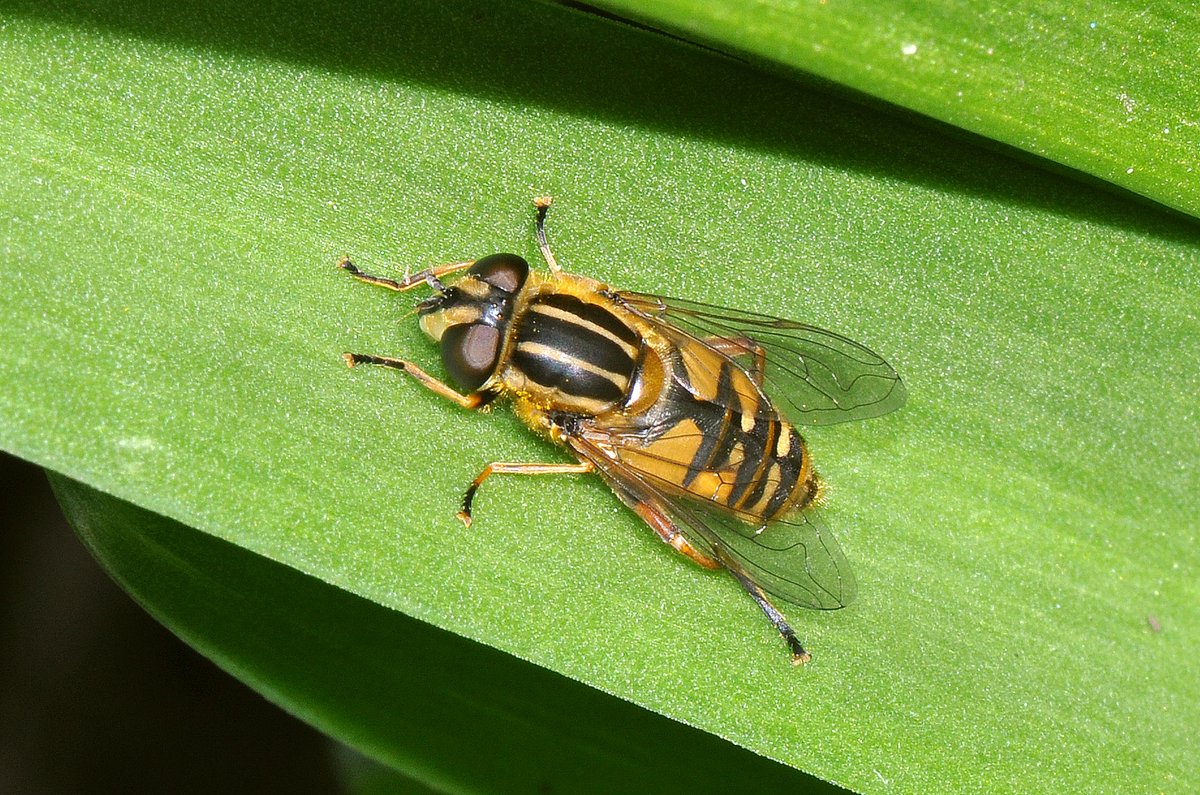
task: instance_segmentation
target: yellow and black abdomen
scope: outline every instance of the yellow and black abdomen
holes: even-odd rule
[[[638,333],[606,306],[568,293],[551,292],[535,296],[526,306],[516,322],[508,364],[504,379],[507,387],[525,399],[560,412],[594,416],[622,403],[628,393],[641,352],[643,343]]]
[[[812,469],[804,441],[745,372],[732,361],[705,347],[675,351],[669,370],[671,375],[655,409],[626,421],[636,428],[621,430],[619,445],[604,445],[626,465],[658,482],[661,487],[737,514],[749,522],[762,523],[803,508],[818,496],[821,483]]]

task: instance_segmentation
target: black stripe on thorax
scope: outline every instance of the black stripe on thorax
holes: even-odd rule
[[[637,332],[601,305],[584,301],[575,296],[564,294],[549,294],[537,298],[533,305],[542,304],[564,310],[604,329],[635,348],[640,346],[641,340]]]
[[[572,394],[600,397],[600,393],[612,394],[598,383],[605,380],[619,390],[617,396],[622,397],[636,366],[638,336],[603,307],[585,303],[571,295],[548,295],[533,301],[523,315],[516,334],[515,363],[539,384],[561,386],[565,377],[576,383],[568,390]],[[606,330],[623,340],[632,338],[627,349],[609,336],[589,327],[584,322]],[[541,305],[551,306],[553,313],[539,311]],[[540,353],[525,351],[528,346],[538,346]],[[610,378],[588,369],[612,373]]]
[[[511,362],[532,381],[546,388],[557,389],[568,395],[611,403],[616,403],[624,397],[625,388],[608,377],[576,367],[569,358],[554,357],[522,350],[518,347],[513,352]]]

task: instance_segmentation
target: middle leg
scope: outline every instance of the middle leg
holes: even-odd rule
[[[456,516],[468,527],[472,524],[471,507],[474,496],[480,485],[493,474],[516,474],[527,475],[550,474],[580,474],[594,471],[593,465],[588,462],[567,464],[520,463],[492,462],[473,481],[464,494],[462,508]]]

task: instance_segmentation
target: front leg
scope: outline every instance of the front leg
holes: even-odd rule
[[[435,393],[469,410],[474,410],[488,403],[494,396],[488,392],[474,392],[468,395],[463,395],[452,387],[433,377],[412,363],[393,358],[351,353],[342,354],[349,367],[364,363],[397,369],[409,374],[420,383]]]
[[[426,269],[414,274],[409,274],[401,281],[364,273],[347,257],[343,257],[336,265],[360,281],[395,291],[402,292],[427,284],[437,292],[444,292],[444,288],[439,281],[439,277],[467,268],[474,264],[473,260],[445,264]]]

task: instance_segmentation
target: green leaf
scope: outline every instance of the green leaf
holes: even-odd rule
[[[211,5],[112,3],[9,7],[0,40],[0,251],[0,446],[62,474],[361,598],[519,657],[827,780],[861,791],[1188,789],[1198,770],[1200,593],[1196,536],[1200,336],[1194,295],[1200,267],[1194,227],[1154,210],[688,45],[557,7],[464,3]],[[906,378],[910,405],[889,417],[806,433],[832,494],[826,515],[858,573],[860,602],[839,613],[788,610],[815,659],[794,669],[777,637],[731,578],[692,567],[656,540],[594,477],[495,478],[480,492],[469,531],[453,519],[462,488],[490,460],[568,461],[563,451],[531,435],[505,410],[470,416],[392,372],[344,368],[343,350],[407,356],[438,371],[436,352],[406,315],[414,301],[355,283],[333,266],[342,253],[381,273],[509,249],[535,260],[530,199],[555,194],[550,235],[563,265],[617,285],[772,312],[838,330],[884,354]],[[325,727],[360,747],[377,718],[343,703]],[[183,622],[164,556],[151,557],[164,593],[147,604],[167,621]],[[305,716],[293,678],[264,674],[259,686]],[[317,608],[294,611],[296,636],[315,626]],[[404,752],[381,741],[372,755],[396,759]],[[231,616],[222,636],[252,634]]]
[[[750,3],[733,0],[596,0],[596,5],[733,54],[785,68],[803,70],[868,95],[1088,174],[1194,216],[1200,213],[1200,81],[1194,79],[1196,56],[1200,48],[1200,6],[1174,2],[1077,4],[1042,0],[1020,0],[987,6],[956,0],[870,2],[766,0]]]
[[[741,786],[767,792],[838,790],[720,740],[503,653],[436,628],[330,586],[294,570],[54,474],[50,478],[66,514],[84,542],[120,584],[164,624],[230,672],[306,720],[368,752],[434,790],[411,787],[404,791],[613,792],[635,780],[648,791],[728,792]],[[357,761],[352,779],[360,791],[398,791],[396,778]]]

